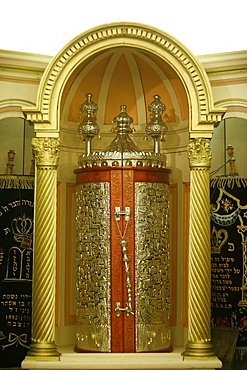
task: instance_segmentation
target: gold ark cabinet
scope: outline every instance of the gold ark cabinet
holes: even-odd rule
[[[129,136],[130,118],[122,106],[120,115],[115,118],[116,126],[116,137],[104,153],[90,153],[90,149],[79,160],[79,168],[75,170],[77,187],[76,198],[76,218],[77,240],[76,262],[77,274],[77,337],[76,352],[152,352],[171,351],[169,322],[170,310],[169,236],[169,169],[165,168],[164,157],[157,153],[144,153],[137,150]]]

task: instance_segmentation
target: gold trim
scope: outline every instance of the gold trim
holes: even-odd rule
[[[215,355],[213,347],[210,341],[199,341],[195,342],[190,342],[187,344],[185,352],[183,354],[183,359],[186,360],[200,360],[204,361],[209,360],[213,360],[217,359],[216,355]]]
[[[34,189],[34,176],[29,176],[9,175],[0,175],[0,189]]]
[[[170,184],[169,189],[170,187],[170,228],[169,226],[170,234],[170,283],[171,287],[170,300],[170,326],[176,326],[177,322],[177,220],[178,215],[177,211],[178,203],[177,205],[178,199],[178,188],[177,184]]]
[[[182,184],[182,188],[183,214],[182,218],[183,220],[182,231],[183,229],[182,248],[182,305],[182,309],[181,318],[182,326],[188,327],[188,244],[189,234],[188,236],[189,228],[188,230],[189,224],[189,203],[190,183],[188,182]]]
[[[59,361],[59,355],[60,355],[57,351],[56,345],[55,342],[49,342],[51,343],[39,341],[32,341],[31,345],[26,357],[25,358],[26,360],[37,361]]]
[[[60,254],[61,246],[61,221],[62,199],[62,183],[58,181],[57,186],[57,223],[56,244],[56,295],[55,316],[55,325],[57,328],[60,324],[60,279],[61,257],[61,252]]]
[[[72,301],[72,283],[73,285],[72,276],[72,252],[73,244],[72,230],[73,204],[73,197],[76,193],[76,185],[72,183],[67,183],[66,186],[66,232],[65,267],[65,290],[64,323],[65,326],[72,325],[76,325],[76,315],[71,313]]]
[[[247,176],[220,176],[216,177],[212,177],[210,180],[210,186],[212,187],[216,187],[220,188],[225,189],[226,186],[230,188],[233,188],[235,185],[240,188],[241,187],[247,188]]]

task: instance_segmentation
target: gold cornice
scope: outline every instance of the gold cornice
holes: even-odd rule
[[[45,64],[41,66],[34,66],[36,65],[31,62],[30,64],[26,64],[29,62],[15,63],[11,63],[13,62],[7,59],[5,60],[2,58],[0,58],[0,63],[1,69],[5,70],[6,71],[25,71],[42,74],[46,68],[47,66],[47,64]]]
[[[4,99],[0,101],[0,119],[11,117],[19,117],[24,118],[23,112],[21,108],[23,105],[24,104],[27,106],[34,106],[34,103],[30,101],[22,99]]]
[[[237,52],[232,52],[215,54],[211,55],[199,56],[198,58],[202,64],[208,76],[210,83],[212,87],[221,86],[233,85],[240,84],[247,84],[247,51],[239,51]]]
[[[235,111],[247,113],[247,99],[240,98],[236,100],[237,99],[232,99],[228,98],[230,99],[224,99],[217,101],[216,102],[217,106],[224,106],[227,108],[227,112],[231,111]]]
[[[7,106],[5,107],[0,107],[0,113],[3,113],[11,111],[16,111],[21,112],[21,107],[19,106],[10,106],[12,107]]]
[[[244,51],[239,51],[220,53],[211,54],[207,55],[203,55],[197,56],[198,59],[203,66],[205,68],[206,72],[212,71],[233,70],[231,69],[241,68],[241,66],[246,66],[247,62],[247,50],[242,50]]]
[[[224,118],[235,117],[236,117],[236,113],[239,118],[243,118],[246,119],[247,117],[247,99],[240,98],[236,99],[230,98],[219,100],[214,102],[217,107],[222,107],[223,105],[226,109],[227,110],[225,115]]]
[[[14,65],[22,65],[32,67],[32,66],[41,69],[39,68],[45,69],[49,62],[51,61],[52,57],[50,56],[43,55],[31,53],[22,52],[7,50],[1,50],[0,48],[0,64],[4,63]]]
[[[3,76],[0,76],[0,81],[15,83],[19,83],[30,84],[39,85],[41,78],[42,77],[38,78],[20,77],[6,75],[6,76],[1,75]]]
[[[240,84],[246,84],[247,82],[247,77],[234,77],[232,78],[227,78],[217,79],[211,80],[210,78],[210,83],[212,87],[215,86],[226,86]],[[247,70],[246,71],[247,73]]]
[[[222,66],[209,67],[205,66],[206,73],[211,75],[216,74],[225,74],[230,72],[231,73],[237,73],[235,72],[242,73],[246,73],[247,71],[247,64],[245,60],[245,64],[236,64],[225,66],[220,65]]]
[[[12,51],[0,50],[0,66],[1,72],[0,81],[12,82],[17,83],[23,83],[39,85],[42,76],[51,58],[44,56],[32,54],[17,52]]]

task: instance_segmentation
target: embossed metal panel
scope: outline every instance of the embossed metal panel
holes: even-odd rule
[[[131,352],[170,351],[169,311],[170,307],[169,243],[168,236],[169,222],[168,217],[169,205],[168,170],[156,168],[104,167],[77,169],[77,314],[78,325],[77,342],[77,350],[82,351],[115,352]]]
[[[170,345],[169,313],[170,309],[170,285],[169,262],[169,218],[168,214],[169,206],[169,192],[168,185],[163,183],[157,183],[135,182],[135,281],[136,303],[135,317],[136,325],[136,352],[157,351],[166,350]]]
[[[86,183],[77,185],[76,210],[77,246],[76,262],[77,268],[77,351],[94,351],[111,352],[111,330],[110,287],[110,186],[108,182],[99,182],[97,183]]]

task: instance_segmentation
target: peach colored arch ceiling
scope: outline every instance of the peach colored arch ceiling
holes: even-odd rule
[[[224,110],[214,108],[211,88],[205,71],[192,54],[178,41],[171,36],[159,30],[145,25],[128,23],[117,23],[97,27],[81,34],[75,38],[57,54],[47,68],[42,78],[39,89],[35,108],[29,107],[23,108],[24,113],[35,125],[36,136],[59,136],[61,115],[65,106],[66,98],[77,76],[81,74],[89,64],[100,58],[113,62],[115,74],[123,65],[126,75],[120,82],[126,84],[125,88],[129,88],[138,99],[144,104],[135,106],[133,102],[121,102],[121,104],[129,104],[136,118],[145,117],[146,113],[143,110],[149,102],[153,93],[157,93],[148,79],[140,81],[146,90],[146,96],[136,93],[137,86],[130,83],[126,77],[133,72],[129,67],[149,70],[151,67],[151,63],[155,64],[156,72],[155,76],[156,80],[155,85],[159,85],[166,96],[163,100],[167,100],[168,109],[173,109],[176,100],[182,120],[188,118],[190,136],[195,137],[199,136],[210,137],[213,131],[214,124],[221,120]],[[102,98],[103,92],[97,91],[96,95],[103,104],[106,109],[102,115],[102,120],[109,120],[107,109],[108,102]],[[67,113],[69,120],[75,118],[75,109],[72,105]],[[107,94],[114,96],[114,85],[108,86]],[[162,72],[165,80],[169,80],[170,84],[160,84]],[[108,75],[112,73],[108,63],[106,68]],[[177,86],[171,86],[171,81],[173,76]],[[74,90],[75,97],[81,90],[78,83],[78,91]],[[175,100],[169,92],[169,85],[175,96]],[[106,70],[101,75],[102,80],[106,75]],[[82,95],[80,103],[85,99]],[[80,102],[78,94],[76,101]],[[116,83],[116,77],[112,83]]]
[[[93,99],[98,105],[99,110],[97,115],[98,123],[111,124],[113,119],[119,112],[120,105],[125,104],[129,114],[134,120],[134,124],[145,123],[149,120],[148,104],[152,101],[155,94],[160,95],[162,101],[166,106],[166,119],[170,122],[178,117],[179,122],[184,121],[188,122],[188,103],[186,94],[183,85],[174,70],[164,61],[151,54],[136,48],[124,47],[116,47],[116,48],[99,52],[91,58],[80,65],[71,76],[64,90],[61,102],[61,122],[67,123],[72,122],[80,122],[80,118],[78,114],[80,105],[85,99],[85,95],[89,92],[93,93]]]

